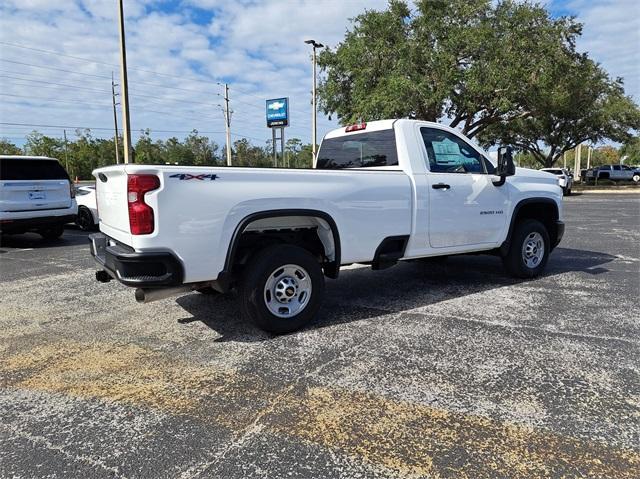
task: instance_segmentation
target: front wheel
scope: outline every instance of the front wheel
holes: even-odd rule
[[[318,260],[307,250],[291,245],[274,245],[266,248],[253,257],[246,267],[240,289],[240,297],[243,314],[263,330],[278,334],[288,333],[301,328],[313,319],[321,305],[324,289],[324,277]]]
[[[532,278],[541,274],[545,267],[549,257],[550,251],[550,242],[548,233],[545,227],[541,222],[531,219],[527,219],[516,225],[507,254],[503,258],[503,263],[508,273],[513,276],[520,278]]]
[[[637,183],[640,182],[640,174],[636,173],[635,173],[632,178],[633,181]]]

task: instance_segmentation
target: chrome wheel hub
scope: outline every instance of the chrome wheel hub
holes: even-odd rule
[[[264,298],[265,304],[271,313],[282,318],[293,317],[300,313],[308,304],[312,291],[312,284],[309,276],[305,269],[297,265],[289,264],[278,268],[272,272],[265,283],[264,294]]]
[[[544,256],[544,241],[539,232],[531,232],[526,238],[522,247],[522,258],[526,266],[532,269],[538,266],[541,262]]]

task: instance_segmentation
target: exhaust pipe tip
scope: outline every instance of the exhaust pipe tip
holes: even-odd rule
[[[135,298],[138,303],[144,303],[145,301],[145,290],[140,288],[137,288],[135,291]]]
[[[190,285],[188,286],[183,286],[168,288],[151,288],[149,289],[139,288],[135,290],[135,298],[138,303],[148,303],[189,292],[194,288]]]

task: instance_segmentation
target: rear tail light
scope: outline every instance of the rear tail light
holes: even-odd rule
[[[128,175],[127,190],[127,197],[130,228],[132,234],[136,235],[151,234],[154,230],[154,212],[152,208],[144,202],[144,197],[146,193],[154,190],[160,187],[160,181],[158,177],[154,175],[135,174]]]
[[[362,130],[366,129],[366,122],[361,122],[356,124],[350,125],[345,128],[345,132],[349,132]]]
[[[70,196],[72,199],[76,197],[76,192],[75,187],[71,181],[69,181],[69,184]]]

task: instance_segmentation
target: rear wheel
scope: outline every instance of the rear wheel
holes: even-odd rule
[[[266,248],[253,257],[246,267],[240,290],[240,297],[243,314],[263,330],[278,334],[288,333],[301,328],[313,319],[321,305],[324,289],[324,277],[320,265],[315,257],[305,249],[292,245],[274,245]]]
[[[83,206],[79,207],[78,212],[76,219],[76,223],[80,228],[80,229],[84,231],[88,231],[94,229],[95,225],[91,211],[87,208]]]
[[[43,238],[49,240],[53,240],[61,237],[64,231],[64,224],[58,224],[43,230],[40,230],[39,233]]]
[[[527,219],[516,225],[510,244],[508,252],[503,258],[503,264],[510,275],[520,278],[531,278],[537,276],[542,273],[547,263],[550,251],[550,242],[548,233],[545,227],[541,222],[531,219]]]
[[[640,174],[636,173],[635,173],[632,178],[633,181],[637,183],[640,182]]]

